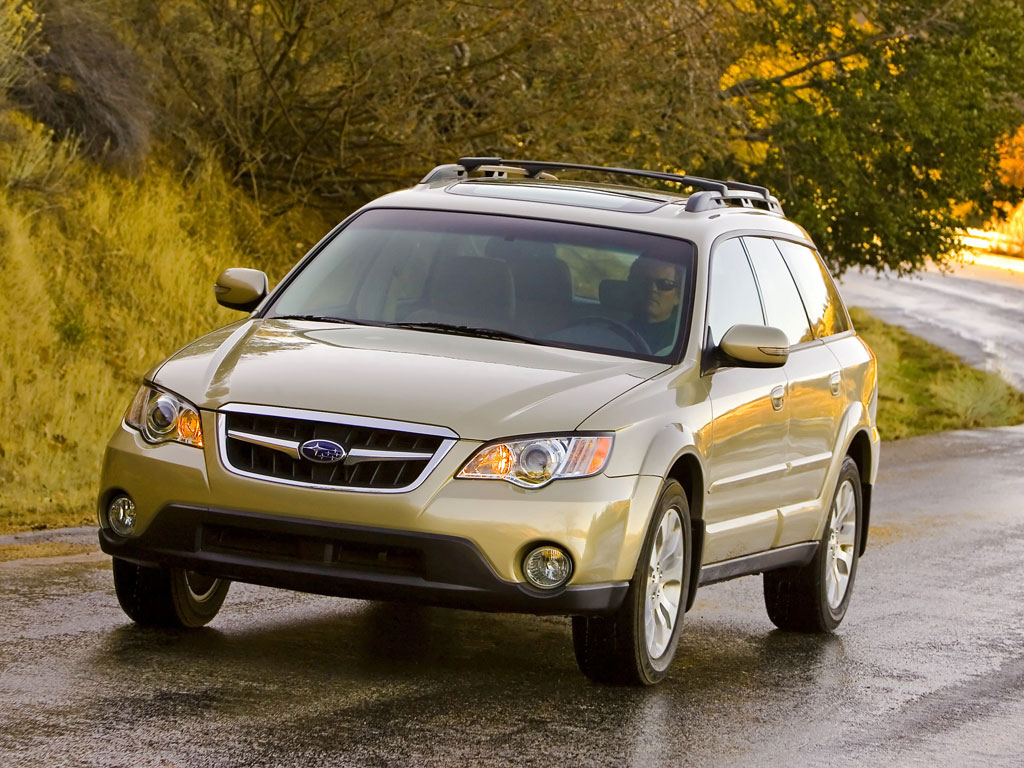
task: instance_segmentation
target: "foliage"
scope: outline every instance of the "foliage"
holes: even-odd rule
[[[75,159],[79,145],[73,140],[57,141],[52,130],[20,113],[12,110],[0,111],[0,167],[5,171],[0,180],[0,186],[10,189],[19,188],[30,188],[42,191],[52,190],[59,187]]]
[[[203,134],[222,150],[233,176],[255,190],[275,192],[285,204],[298,200],[348,209],[379,193],[414,181],[439,161],[487,151],[511,156],[555,154],[580,159],[605,160],[617,157],[645,163],[674,110],[681,110],[695,123],[716,110],[714,98],[701,99],[712,108],[699,110],[684,90],[647,76],[672,64],[671,43],[702,9],[696,0],[610,3],[595,0],[537,3],[510,0],[494,3],[352,0],[341,13],[332,5],[309,0],[142,0],[133,23],[145,39],[156,41],[161,58],[151,66],[163,75],[157,87],[175,114],[173,122]],[[641,115],[665,114],[664,125],[651,125]],[[706,129],[689,133],[701,141],[713,127],[706,121]],[[713,98],[714,78],[704,84]]]
[[[1024,202],[1009,210],[1005,220],[996,225],[998,229],[1007,239],[1000,249],[1004,252],[1013,255],[1022,255],[1024,251]]]
[[[232,178],[272,214],[302,205],[324,208],[336,219],[372,197],[417,180],[430,166],[466,155],[528,156],[677,170],[763,182],[776,191],[790,214],[806,226],[839,272],[851,264],[911,270],[956,252],[958,227],[990,218],[1005,190],[996,172],[1000,146],[1021,127],[1024,83],[1024,2],[1018,0],[905,0],[889,3],[843,0],[711,2],[707,0],[567,0],[560,2],[429,0],[349,0],[341,6],[309,0],[35,0],[44,2],[29,84],[18,89],[24,108],[62,136],[73,134],[93,156],[131,165],[144,155],[151,126],[184,167],[212,146]]]
[[[148,151],[152,117],[145,80],[136,57],[108,30],[110,20],[89,2],[58,2],[54,0],[36,0],[39,22],[36,34],[24,55],[24,77],[8,91],[16,105],[49,127],[58,138],[76,137],[81,148],[89,157],[122,169],[137,169]]]
[[[174,124],[205,137],[222,151],[235,178],[281,207],[301,202],[347,211],[382,191],[412,182],[432,165],[467,154],[548,157],[673,169],[761,181],[777,191],[790,213],[807,227],[839,270],[860,263],[910,271],[956,250],[956,229],[964,223],[950,203],[971,202],[976,217],[987,218],[1002,187],[994,182],[999,142],[1021,125],[1020,95],[1024,88],[1024,11],[1020,0],[921,0],[887,3],[836,0],[712,3],[702,0],[536,3],[508,0],[488,4],[438,0],[346,3],[344,14],[313,0],[122,0],[140,10],[130,24],[143,39],[156,41],[161,58],[151,62]]]
[[[807,227],[839,271],[851,264],[891,267],[902,273],[923,266],[929,256],[939,259],[956,251],[956,229],[964,224],[952,211],[951,202],[972,202],[983,220],[989,216],[1001,190],[995,171],[1000,140],[1021,125],[1019,94],[1024,90],[1024,7],[1019,0],[931,0],[890,4],[823,0],[806,4],[767,5],[768,24],[751,56],[766,49],[785,50],[794,61],[785,71],[746,78],[725,89],[750,127],[747,150],[754,158],[731,167],[772,184],[785,200],[788,212]]]
[[[1024,190],[1024,125],[1017,132],[1001,144],[1000,151],[999,171],[1003,182],[1008,185],[1019,189]]]
[[[0,0],[0,109],[3,105],[3,99],[8,91],[24,82],[26,66],[26,58],[38,33],[38,17],[32,4],[18,0]]]
[[[1000,146],[999,172],[1004,183],[1024,192],[1024,125]],[[1004,207],[1004,216],[997,216],[989,225],[1008,238],[1004,248],[1007,252],[1019,255],[1024,251],[1024,202],[1015,205],[1009,204]]]

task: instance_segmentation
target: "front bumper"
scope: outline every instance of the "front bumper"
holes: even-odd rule
[[[456,536],[383,529],[365,526],[292,519],[285,517],[196,506],[171,504],[162,508],[139,537],[123,538],[106,529],[99,530],[100,545],[106,554],[140,564],[180,567],[223,578],[274,587],[353,598],[404,601],[482,610],[563,615],[603,615],[618,609],[628,589],[628,582],[570,586],[548,591],[501,579],[472,542]]]
[[[460,439],[420,486],[403,493],[364,493],[295,486],[240,476],[225,468],[214,444],[202,450],[175,443],[149,445],[136,431],[121,424],[107,446],[98,499],[101,542],[107,553],[141,563],[181,566],[211,572],[231,579],[313,592],[360,597],[413,600],[470,608],[562,614],[594,614],[613,609],[633,575],[649,519],[661,486],[661,478],[643,475],[559,480],[539,489],[524,489],[501,481],[452,479],[462,464],[481,444]],[[524,555],[538,544],[555,544],[570,553],[574,572],[566,589],[547,592],[526,585],[521,566]],[[362,546],[391,545],[421,560],[421,569],[412,573],[354,565],[333,553],[347,541]],[[248,530],[281,533],[302,556],[285,556],[261,544],[253,550],[210,546],[209,529],[223,524],[237,540]],[[136,536],[123,540],[108,529],[104,510],[118,493],[130,494],[136,505]],[[204,433],[215,435],[215,414],[203,411]]]

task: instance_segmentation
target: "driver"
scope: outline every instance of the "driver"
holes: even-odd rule
[[[675,344],[678,321],[677,309],[680,303],[681,285],[681,268],[675,264],[641,255],[631,265],[628,277],[633,303],[633,327],[646,342],[653,354],[663,354]]]

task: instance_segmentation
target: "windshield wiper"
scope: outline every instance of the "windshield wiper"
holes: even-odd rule
[[[276,319],[299,320],[327,322],[357,325],[371,325],[370,323],[332,316],[327,316],[308,314],[293,314],[291,315],[281,315],[268,317],[264,319]]]
[[[531,344],[540,344],[535,339],[501,330],[463,325],[434,322],[400,322],[386,324],[385,327],[429,331],[482,338],[513,341]]]

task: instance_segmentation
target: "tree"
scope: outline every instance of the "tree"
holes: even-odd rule
[[[677,170],[757,181],[776,191],[790,215],[804,224],[838,270],[854,265],[886,266],[904,273],[949,256],[957,247],[955,203],[971,202],[977,216],[987,216],[1003,192],[996,170],[999,144],[1020,126],[1024,74],[1024,2],[1020,0],[809,0],[624,0],[614,4],[596,0],[462,2],[458,0],[351,0],[339,5],[302,0],[117,0],[130,12],[128,26],[150,54],[158,101],[167,105],[165,140],[185,148],[197,140],[215,145],[234,178],[272,209],[306,203],[345,211],[386,190],[413,182],[432,165],[468,154],[567,160]]]
[[[1008,185],[1024,191],[1024,125],[1017,132],[1001,146],[999,167],[1002,180]]]
[[[654,90],[645,74],[663,68],[667,49],[661,41],[678,39],[686,14],[699,11],[696,1],[610,4],[596,0],[539,3],[511,0],[477,3],[436,0],[350,1],[342,9],[313,0],[184,0],[143,0],[133,21],[139,39],[156,40],[160,56],[151,66],[165,75],[158,86],[171,109],[180,139],[192,131],[217,144],[236,179],[277,199],[350,207],[383,190],[413,181],[436,163],[486,151],[509,155],[556,153],[574,158],[607,159],[611,149],[644,162],[638,150],[653,129],[643,116],[687,108],[678,94]]]
[[[1021,125],[1021,98],[1024,87],[1024,5],[1018,0],[936,0],[870,5],[823,0],[805,5],[767,5],[753,53],[738,63],[739,72],[755,69],[758,53],[767,49],[788,51],[791,64],[771,72],[735,78],[722,94],[737,110],[735,129],[742,145],[724,166],[725,170],[752,177],[777,188],[789,212],[805,225],[839,270],[856,263],[907,272],[924,265],[929,257],[942,261],[959,248],[957,231],[964,223],[954,215],[951,203],[973,202],[976,215],[988,219],[1004,189],[997,174],[1000,141]]]

